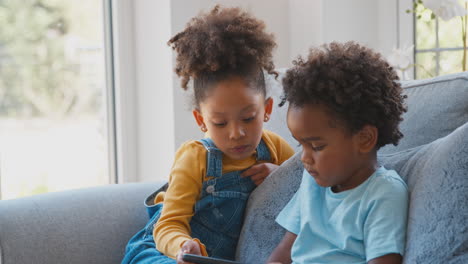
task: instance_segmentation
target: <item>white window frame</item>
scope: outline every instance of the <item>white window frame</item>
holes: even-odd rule
[[[112,26],[107,27],[106,39],[108,43],[112,41],[112,48],[107,53],[108,72],[110,72],[108,80],[113,85],[114,89],[108,89],[108,113],[109,125],[114,128],[109,134],[113,136],[109,141],[109,146],[115,146],[112,151],[113,157],[108,158],[115,161],[112,165],[115,177],[114,182],[119,183],[130,181],[135,181],[138,174],[137,165],[138,154],[137,151],[136,122],[136,92],[130,87],[136,87],[135,76],[135,69],[133,35],[133,1],[129,0],[114,1],[110,0],[107,5],[106,13]]]
[[[436,34],[435,35],[435,48],[423,49],[417,49],[416,46],[417,45],[416,36],[417,32],[416,27],[416,14],[413,14],[414,19],[415,23],[414,27],[415,51],[414,59],[416,62],[416,55],[419,53],[424,53],[428,52],[431,53],[435,53],[435,76],[439,76],[440,74],[440,53],[446,51],[463,51],[464,47],[463,46],[455,47],[441,48],[439,45],[439,23],[440,19],[438,16],[435,20],[435,32],[431,32]],[[415,71],[415,76],[417,79],[416,73]]]
[[[115,116],[116,128],[115,139],[116,145],[117,183],[152,181],[163,179],[167,179],[175,152],[173,81],[174,82],[172,50],[165,44],[171,35],[171,0],[145,1],[121,0],[112,2],[112,19],[113,63],[115,94]]]

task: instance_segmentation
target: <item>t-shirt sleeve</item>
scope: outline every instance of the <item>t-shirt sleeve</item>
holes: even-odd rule
[[[297,235],[299,234],[301,227],[301,212],[302,200],[309,195],[307,176],[303,173],[301,183],[298,190],[287,204],[281,211],[276,218],[276,222],[288,231]]]
[[[155,226],[153,234],[157,249],[164,254],[174,259],[182,244],[186,241],[192,239],[190,235],[191,232],[189,223],[194,213],[194,206],[200,194],[203,180],[203,172],[199,165],[206,162],[206,154],[203,147],[196,142],[188,142],[181,146],[175,155],[175,159],[169,179],[169,185],[164,197],[164,204],[160,218]],[[200,244],[202,252],[206,256],[206,251],[203,244],[196,240]]]
[[[364,242],[366,254],[366,261],[389,254],[396,253],[403,256],[404,252],[406,236],[407,215],[408,207],[408,193],[406,185],[400,180],[392,179],[384,183],[380,183],[375,192],[373,198],[368,200],[368,204],[367,215],[364,224]]]
[[[299,191],[294,194],[292,198],[288,203],[281,211],[278,215],[276,219],[276,222],[284,228],[290,232],[295,234],[298,235],[300,230],[300,208],[299,199],[298,195]]]

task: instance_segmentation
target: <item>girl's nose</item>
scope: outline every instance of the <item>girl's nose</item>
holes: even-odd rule
[[[230,139],[236,140],[237,139],[241,138],[245,136],[245,132],[243,127],[242,126],[234,125],[230,130]]]

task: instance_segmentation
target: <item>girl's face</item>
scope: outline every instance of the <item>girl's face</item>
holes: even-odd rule
[[[333,191],[338,192],[356,187],[363,182],[372,174],[375,169],[375,165],[372,161],[372,156],[370,152],[373,148],[372,144],[377,130],[369,126],[365,126],[362,130],[354,134],[348,133],[345,129],[338,125],[334,125],[333,119],[325,110],[324,106],[307,104],[301,107],[288,107],[287,124],[293,136],[301,145],[303,150],[301,158],[304,167],[320,186],[325,187],[332,187]]]
[[[217,84],[210,90],[204,100],[200,104],[200,110],[194,110],[193,113],[198,125],[207,132],[208,136],[213,140],[215,144],[224,154],[233,159],[240,160],[250,157],[255,151],[261,139],[262,134],[263,122],[268,120],[272,110],[272,106],[273,102],[271,98],[265,100],[263,94],[249,87],[247,83],[240,77],[232,77]]]

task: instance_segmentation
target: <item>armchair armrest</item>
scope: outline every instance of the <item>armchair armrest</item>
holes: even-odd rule
[[[0,264],[27,263],[47,264],[56,263],[98,263],[102,264],[111,263],[120,263],[124,253],[126,243],[134,234],[146,224],[148,218],[143,202],[146,197],[164,185],[165,181],[155,183],[133,183],[90,188],[46,194],[12,200],[0,201]]]

